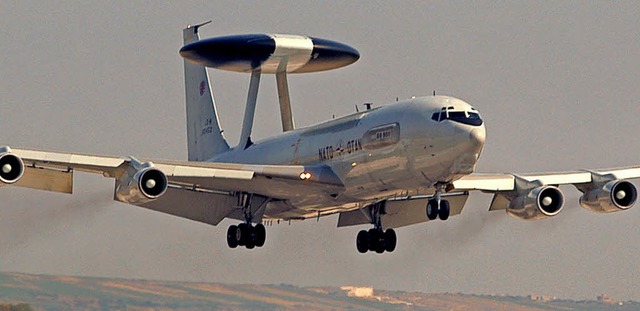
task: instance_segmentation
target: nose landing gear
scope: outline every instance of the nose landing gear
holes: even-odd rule
[[[436,192],[433,198],[429,200],[426,209],[426,215],[429,220],[434,220],[439,217],[443,221],[448,219],[450,215],[450,205],[448,201],[441,198],[441,194],[445,192],[446,184],[438,183],[436,186]]]

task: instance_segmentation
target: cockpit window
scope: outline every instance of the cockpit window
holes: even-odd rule
[[[483,122],[478,113],[474,112],[456,111],[445,110],[443,107],[443,111],[434,113],[432,116],[432,120],[439,122],[446,120],[448,120],[474,126],[479,126],[483,124]]]
[[[439,119],[440,113],[437,112],[432,115],[432,120],[437,121],[438,123]]]
[[[448,112],[449,116],[448,119],[453,121],[475,126],[480,126],[483,122],[478,113],[468,112]]]

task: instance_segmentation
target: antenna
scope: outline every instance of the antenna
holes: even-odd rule
[[[358,106],[356,104],[355,106],[356,112],[359,112]]]
[[[372,105],[372,103],[364,103],[364,105],[366,108],[366,110],[370,110]]]
[[[436,91],[434,89],[433,94],[433,96],[436,96]]]
[[[197,33],[199,28],[212,22],[212,20],[211,20],[204,22],[200,24],[194,25],[190,25],[190,24],[186,27],[189,28],[194,28],[194,32]]]

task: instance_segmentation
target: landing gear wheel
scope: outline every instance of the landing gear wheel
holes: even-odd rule
[[[370,229],[368,232],[368,250],[371,251],[375,251],[377,247],[376,247],[378,243],[379,237],[379,231],[375,229]]]
[[[438,214],[439,218],[443,221],[448,219],[450,215],[450,205],[448,201],[447,200],[443,200],[442,199],[441,204]]]
[[[255,228],[250,227],[250,231],[252,231],[245,244],[245,247],[248,249],[252,249],[256,246],[255,235],[253,232],[254,231],[253,229]]]
[[[369,231],[370,239],[370,249],[373,248],[372,250],[379,254],[383,253],[385,250],[385,236],[382,230],[380,229],[372,229]],[[374,232],[373,234],[371,233]]]
[[[384,232],[385,250],[388,252],[392,252],[395,250],[397,241],[397,237],[395,232],[393,229],[389,229]]]
[[[358,234],[357,236],[356,243],[357,248],[360,253],[366,253],[369,249],[370,238],[369,233],[365,230],[361,230]]]
[[[436,200],[434,199],[430,199],[426,207],[426,214],[428,219],[431,220],[435,220],[438,216],[438,205]]]
[[[266,230],[264,225],[262,224],[257,224],[254,228],[255,246],[258,247],[262,247],[264,244],[266,240]]]
[[[237,226],[236,234],[236,238],[238,242],[238,245],[243,246],[247,245],[247,243],[250,238],[250,228],[247,224],[243,223]]]
[[[229,247],[232,248],[236,248],[238,245],[238,241],[236,238],[237,230],[238,230],[237,226],[233,225],[229,227],[227,233],[227,242]]]

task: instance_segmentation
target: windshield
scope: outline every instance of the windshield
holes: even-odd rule
[[[432,119],[435,121],[441,122],[445,120],[448,120],[474,126],[479,126],[483,124],[483,122],[478,113],[474,112],[456,111],[440,111],[442,112],[437,112],[433,114]]]

